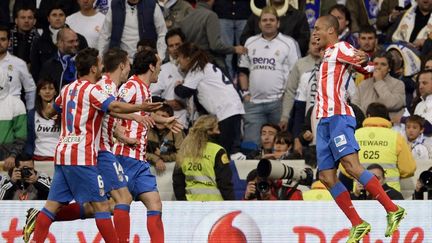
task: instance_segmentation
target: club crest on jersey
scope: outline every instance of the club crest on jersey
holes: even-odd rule
[[[277,56],[281,55],[280,54],[280,51],[278,50],[277,50],[274,55]]]
[[[103,188],[100,188],[99,191],[100,196],[102,196],[102,198],[105,194],[105,192]]]
[[[341,135],[340,135],[334,138],[334,142],[336,147],[340,147],[341,146],[347,144],[347,142],[346,138],[344,134],[343,134]]]
[[[253,49],[252,51],[252,55],[255,55],[256,53],[256,49]]]
[[[113,93],[112,90],[112,89],[111,85],[107,84],[105,84],[104,89],[105,93],[109,94],[109,95]]]
[[[121,182],[125,181],[124,180],[124,179],[123,175],[119,174],[118,176],[118,180]]]
[[[127,94],[129,90],[127,89],[122,89],[120,92],[119,96],[121,97],[125,97]]]

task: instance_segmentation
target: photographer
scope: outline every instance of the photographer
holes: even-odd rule
[[[251,170],[247,177],[247,185],[245,193],[244,200],[303,200],[301,191],[290,185],[286,185],[282,183],[282,180],[274,180],[266,179],[258,177],[256,169]]]
[[[0,200],[45,200],[47,199],[51,183],[51,179],[45,174],[37,172],[34,167],[34,162],[30,155],[19,155],[16,159],[15,167],[10,169],[7,175],[0,178]]]
[[[432,200],[432,168],[431,166],[428,170],[424,171],[420,174],[419,178],[417,181],[415,190],[413,194],[413,200]]]

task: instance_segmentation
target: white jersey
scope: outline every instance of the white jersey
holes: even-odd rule
[[[199,103],[211,114],[216,115],[219,121],[223,120],[234,115],[244,114],[244,108],[239,95],[236,91],[232,83],[221,71],[221,70],[211,63],[207,63],[203,70],[190,72],[186,75],[183,85],[184,86],[191,89],[197,90],[197,95]]]
[[[27,110],[33,109],[34,105],[35,98],[36,86],[34,81],[31,75],[28,70],[26,63],[21,59],[9,53],[7,53],[5,57],[0,61],[0,68],[6,71],[9,79],[9,90],[10,94],[15,96],[20,97],[22,88],[23,88],[26,94],[25,98],[26,102],[26,106]]]
[[[96,159],[99,146],[100,132],[103,116],[103,112],[107,112],[109,104],[114,101],[114,97],[106,95],[99,86],[86,80],[77,80],[65,86],[55,101],[54,107],[61,115],[61,131],[60,140],[56,148],[54,160],[57,165],[94,166],[98,163]]]
[[[307,113],[308,109],[315,104],[316,95],[317,91],[317,76],[319,73],[319,66],[317,66],[310,70],[305,72],[301,74],[298,89],[297,87],[296,93],[295,100],[299,101],[306,102],[306,106],[305,113]]]
[[[56,121],[52,119],[46,119],[38,114],[35,110],[34,124],[35,136],[35,141],[34,156],[41,157],[53,157],[53,152],[58,144],[60,133],[60,128],[59,124],[56,124]]]
[[[173,62],[169,62],[162,65],[160,73],[158,76],[158,82],[150,84],[150,90],[153,96],[158,96],[167,100],[184,100],[174,94],[174,90],[176,82],[177,81],[183,80],[183,78],[179,71],[177,66]],[[183,110],[174,111],[174,114],[178,119],[183,126],[187,128],[187,113],[186,109],[181,109]]]
[[[249,70],[249,90],[251,94],[251,102],[256,103],[271,102],[280,99],[284,92],[289,73],[292,68],[300,57],[300,52],[297,41],[290,37],[279,33],[275,38],[268,40],[264,39],[260,33],[247,39],[245,46],[248,50],[248,53],[241,56],[239,62],[239,67],[248,68]]]
[[[111,150],[114,144],[113,136],[114,130],[114,124],[117,122],[115,118],[106,113],[103,118],[101,130],[100,145],[99,151],[110,151],[111,153]],[[104,93],[109,96],[114,96],[112,97],[117,98],[118,95],[117,86],[110,78],[108,74],[105,74],[100,81],[98,81],[97,85],[99,85]]]
[[[87,41],[89,47],[97,48],[99,35],[103,25],[105,17],[106,16],[98,11],[94,16],[85,16],[79,11],[71,15],[66,18],[66,24],[72,29],[76,32],[84,36]]]

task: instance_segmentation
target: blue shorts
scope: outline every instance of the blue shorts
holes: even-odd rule
[[[337,115],[330,117],[321,119],[317,127],[316,147],[317,153],[318,171],[338,168],[340,158],[350,154],[355,153],[360,150],[359,146],[354,136],[356,125],[355,117],[343,115]]]
[[[127,187],[127,183],[122,167],[115,156],[111,152],[107,151],[99,151],[97,159],[98,163],[97,162],[97,167],[102,177],[104,184],[105,189],[107,193],[113,190],[116,190],[120,188]]]
[[[116,156],[123,169],[125,174],[127,178],[127,182],[128,188],[134,199],[135,200],[139,200],[138,197],[140,194],[148,192],[158,191],[157,188],[156,177],[151,174],[150,167],[149,163],[144,161],[137,160],[133,158],[128,157],[119,155]]]
[[[92,202],[99,202],[107,200],[106,193],[102,178],[96,166],[79,166],[59,165],[55,165],[55,169],[53,179],[48,196],[48,200],[54,201],[62,203],[67,203],[73,200],[79,203]]]

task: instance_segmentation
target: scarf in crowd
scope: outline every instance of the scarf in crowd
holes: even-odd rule
[[[319,0],[308,0],[307,2],[306,0],[305,12],[309,26],[311,30],[313,29],[316,21],[319,17],[320,13],[320,5],[321,1]]]
[[[17,48],[18,48],[19,43],[18,42],[18,37],[19,33],[17,27],[15,26],[10,32],[10,38],[11,44],[9,47],[8,51],[13,54],[13,50]],[[36,28],[34,28],[27,33],[25,33],[25,35],[27,38],[26,42],[31,46],[35,37],[36,39],[39,35]]]
[[[359,1],[363,4],[366,11],[367,15],[369,19],[369,23],[372,25],[375,25],[379,10],[383,0],[378,0],[380,1],[374,0],[365,0],[363,1]]]
[[[403,76],[409,77],[410,76],[417,74],[420,70],[421,65],[421,61],[418,54],[417,55],[416,50],[403,43],[397,43],[389,45],[386,49],[386,53],[387,52],[392,49],[396,49],[401,55],[403,59],[404,67],[404,71]]]
[[[103,14],[106,14],[108,12],[109,8],[109,1],[107,0],[97,0],[94,4],[94,8],[99,12]]]
[[[416,14],[417,4],[413,3],[411,7],[406,11],[401,20],[396,30],[392,36],[392,40],[393,42],[402,41],[409,42],[411,34],[414,28]],[[428,37],[428,33],[432,31],[432,14],[429,19],[427,24],[422,28],[416,37],[416,39],[427,39]]]
[[[59,88],[61,89],[63,85],[69,84],[70,83],[76,80],[77,76],[76,77],[75,57],[76,56],[67,55],[63,55],[59,53],[58,52],[59,57],[59,61],[61,62],[63,69],[62,78],[60,82],[61,82]]]

